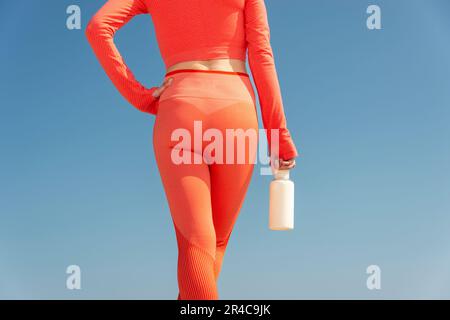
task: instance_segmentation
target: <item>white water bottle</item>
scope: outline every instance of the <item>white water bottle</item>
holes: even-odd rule
[[[271,181],[270,186],[269,223],[269,228],[272,230],[292,230],[294,227],[294,185],[293,181],[289,180],[289,170],[274,170],[274,180]]]

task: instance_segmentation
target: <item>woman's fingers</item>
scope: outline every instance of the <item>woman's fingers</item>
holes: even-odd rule
[[[295,162],[295,158],[287,160],[279,159],[279,168],[277,169],[282,170],[291,169],[295,167],[296,163]]]
[[[174,78],[170,77],[166,79],[165,79],[163,83],[163,86],[164,88],[170,86],[173,80],[173,79]]]
[[[285,160],[281,159],[277,159],[275,160],[276,164],[275,163],[275,168],[279,170],[286,170],[294,168],[296,164],[295,162],[295,158],[293,158],[291,159]]]
[[[172,83],[173,79],[171,76],[170,78],[168,78],[164,79],[163,83],[159,88],[154,91],[153,96],[155,97],[159,97],[164,90]]]
[[[154,91],[152,95],[156,98],[160,96],[163,91],[169,86],[170,86],[173,80],[173,78],[171,77],[169,78],[164,79],[163,83],[159,88]]]

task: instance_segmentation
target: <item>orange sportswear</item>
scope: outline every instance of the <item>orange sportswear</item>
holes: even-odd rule
[[[108,0],[92,19],[85,30],[88,39],[105,71],[119,91],[133,106],[144,112],[156,114],[160,100],[151,95],[158,87],[146,88],[136,80],[114,44],[113,39],[115,32],[135,16],[141,14],[149,14],[153,22],[156,36],[161,55],[167,68],[181,61],[220,59],[225,58],[246,60],[247,48],[249,65],[258,94],[264,127],[268,138],[269,151],[271,146],[271,129],[279,129],[279,158],[290,159],[299,155],[287,128],[282,99],[270,41],[270,34],[266,8],[264,0],[222,0],[218,1],[204,0]]]

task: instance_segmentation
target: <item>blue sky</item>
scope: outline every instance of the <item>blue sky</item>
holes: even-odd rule
[[[445,0],[349,1],[320,0],[284,1],[266,0],[271,28],[271,38],[289,127],[301,155],[291,176],[296,188],[295,231],[277,232],[268,230],[268,196],[270,177],[259,175],[256,170],[229,245],[219,283],[221,299],[450,298],[450,80],[450,2]],[[94,57],[83,32],[87,22],[104,1],[61,1],[49,3],[30,1],[0,3],[0,60],[2,64],[0,135],[0,298],[7,299],[175,299],[177,294],[176,271],[176,239],[152,149],[151,138],[154,118],[133,108],[117,92]],[[127,63],[141,82],[147,86],[159,85],[164,73],[164,65],[158,50],[151,18],[139,15],[117,33],[116,42]],[[66,290],[66,267],[75,264],[82,269],[82,290]],[[69,4],[78,4],[82,11],[82,30],[67,30],[66,9]],[[368,30],[366,8],[371,4],[379,4],[382,14],[382,30]],[[381,290],[368,290],[366,268],[373,263],[381,268]]]

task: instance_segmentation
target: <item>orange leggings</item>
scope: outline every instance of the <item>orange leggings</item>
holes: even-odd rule
[[[242,140],[236,135],[227,135],[226,129],[243,129],[258,135],[258,124],[254,92],[248,75],[244,73],[225,71],[183,69],[166,73],[166,77],[173,77],[173,83],[164,90],[160,98],[153,131],[153,144],[156,160],[168,203],[176,235],[178,250],[178,268],[177,275],[179,291],[178,300],[218,300],[217,281],[221,268],[224,255],[232,230],[245,197],[252,174],[256,157],[256,146],[251,143],[251,133]],[[212,151],[213,142],[217,142],[215,150]],[[234,146],[234,152],[230,152],[229,146]],[[245,153],[245,161],[239,158]],[[181,155],[185,161],[180,163]],[[244,149],[241,142],[245,140]],[[224,155],[219,156],[221,149]]]

